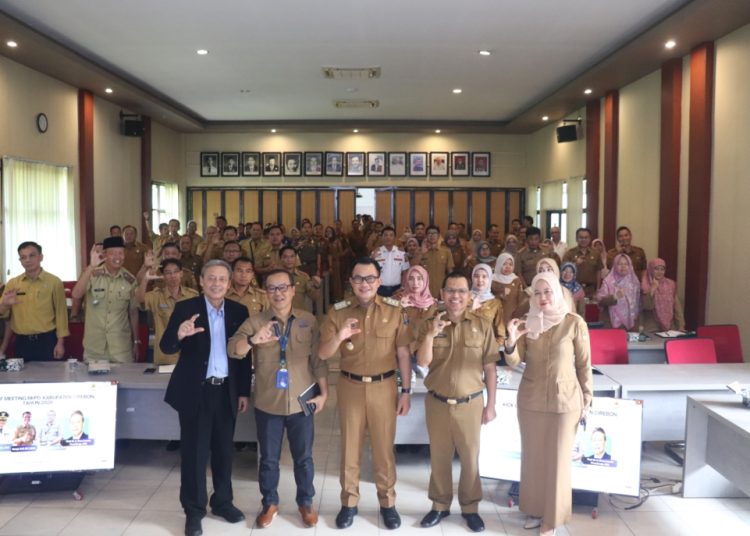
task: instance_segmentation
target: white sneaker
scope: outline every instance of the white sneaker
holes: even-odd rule
[[[542,522],[542,518],[533,516],[527,516],[524,526],[524,529],[533,529],[541,527]]]

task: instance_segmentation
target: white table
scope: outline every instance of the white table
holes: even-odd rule
[[[665,344],[667,339],[660,338],[652,333],[648,334],[650,338],[646,341],[628,342],[628,356],[630,364],[666,364]]]
[[[596,368],[619,384],[621,398],[644,400],[642,441],[680,441],[685,439],[686,398],[690,395],[707,394],[724,394],[728,392],[726,385],[738,380],[742,384],[750,384],[750,363],[732,364],[658,365],[654,364],[636,365],[600,365]]]
[[[750,410],[742,406],[740,395],[710,395],[690,396],[687,400],[687,428],[685,462],[683,472],[683,497],[743,497],[750,494],[750,422]]]

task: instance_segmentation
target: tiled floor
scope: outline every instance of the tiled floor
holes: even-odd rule
[[[116,470],[88,475],[82,483],[83,501],[74,501],[71,492],[0,495],[0,536],[65,535],[107,536],[111,535],[144,536],[182,535],[185,520],[179,504],[179,454],[165,451],[163,442],[132,441],[118,448]],[[342,532],[335,528],[334,518],[339,508],[338,460],[340,448],[334,390],[326,410],[317,418],[315,451],[317,503],[322,518],[315,529],[305,529],[300,522],[294,502],[294,483],[288,453],[284,457],[280,490],[281,514],[268,529],[255,529],[251,524],[260,507],[255,451],[236,453],[234,473],[235,504],[247,514],[247,522],[232,525],[209,514],[203,521],[204,535],[306,535],[349,534],[364,536],[392,533],[385,529],[381,531],[370,460],[366,455],[362,476],[360,514],[350,529]],[[603,493],[599,498],[598,519],[592,519],[590,507],[575,506],[572,522],[558,531],[558,535],[611,536],[750,534],[750,499],[684,499],[679,496],[652,496],[639,508],[625,510],[626,501],[617,501],[614,507]],[[426,494],[430,465],[425,449],[407,449],[398,453],[397,505],[402,517],[402,527],[394,534],[443,535],[469,535],[454,503],[453,514],[432,530],[419,528],[419,521],[431,506]],[[509,482],[484,480],[485,499],[479,507],[486,524],[486,534],[528,536],[535,532],[522,529],[525,516],[515,507],[507,507]],[[681,470],[664,456],[659,445],[649,445],[644,455],[641,474],[664,479],[679,479]]]

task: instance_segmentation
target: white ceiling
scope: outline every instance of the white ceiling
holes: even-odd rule
[[[317,120],[403,120],[510,121],[685,4],[686,0],[470,0],[461,1],[433,0],[0,0],[0,9],[130,81],[185,108],[201,120],[212,121]],[[333,81],[322,78],[321,66],[357,67],[381,66],[383,75],[379,80]],[[336,99],[379,99],[380,108],[372,110],[338,110],[331,103]],[[478,56],[479,49],[491,49],[492,57]],[[199,47],[211,52],[202,58],[195,53]],[[450,92],[455,86],[464,89],[460,96]]]

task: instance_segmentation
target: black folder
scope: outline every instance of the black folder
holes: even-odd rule
[[[316,409],[315,404],[308,403],[310,402],[308,401],[320,395],[321,391],[319,386],[317,383],[313,383],[298,396],[298,401],[305,415],[308,416],[314,413]]]

